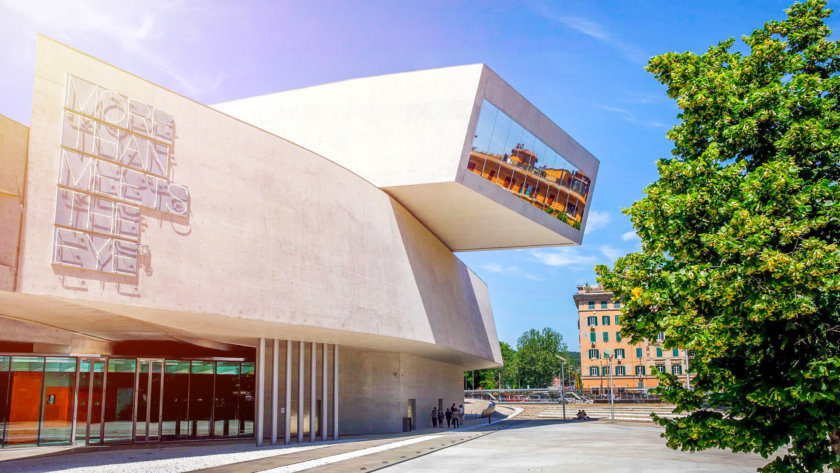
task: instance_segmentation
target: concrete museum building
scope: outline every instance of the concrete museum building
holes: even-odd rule
[[[347,434],[401,431],[406,417],[422,428],[432,407],[463,402],[462,372],[500,365],[501,358],[487,286],[452,253],[456,251],[580,244],[599,164],[595,158],[488,68],[480,64],[357,79],[209,106],[201,104],[42,36],[38,46],[30,127],[0,116],[0,439],[2,447],[252,437],[259,443],[325,440]]]

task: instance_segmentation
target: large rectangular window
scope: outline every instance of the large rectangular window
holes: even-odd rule
[[[607,309],[608,307],[608,302],[606,301],[601,301],[600,304],[600,308],[603,309]]]
[[[590,342],[592,343],[596,343],[596,332],[590,332]]]
[[[239,406],[240,374],[241,367],[239,362],[227,362],[219,361],[217,365],[215,389],[214,422],[214,430],[216,437],[239,436]]]
[[[614,320],[615,318],[615,325],[620,325],[620,315],[615,315]]]
[[[107,364],[107,371],[105,381],[105,413],[104,418],[105,442],[120,442],[132,440],[133,414],[135,391],[135,375],[137,363],[135,359],[108,359]]]
[[[679,355],[679,349],[675,348],[673,349],[672,350],[672,356],[674,357],[678,357]]]
[[[602,325],[607,326],[611,325],[610,324],[610,316],[606,315],[604,316],[602,316]]]
[[[641,348],[636,348],[636,357],[638,358],[642,358],[643,354],[643,349]]]
[[[597,316],[591,316],[587,318],[587,325],[590,326],[597,326],[598,324],[598,320]]]
[[[599,367],[597,366],[590,366],[589,371],[590,376],[599,376]]]
[[[621,306],[621,305],[620,301],[615,301],[613,304],[615,309],[619,309]]]
[[[624,376],[625,374],[625,366],[616,366],[615,369],[615,375],[620,376]]]
[[[186,438],[190,436],[190,425],[188,417],[190,361],[174,360],[166,360],[164,371],[164,391],[163,414],[162,435],[164,439]]]
[[[671,366],[672,370],[672,374],[677,375],[681,375],[682,373],[682,366],[679,364],[675,364]]]
[[[609,340],[609,336],[608,332],[603,332],[602,335],[603,342],[608,342]]]
[[[190,434],[192,438],[204,438],[213,435],[211,421],[213,415],[214,383],[215,362],[209,361],[192,361],[190,378],[189,409],[189,416],[192,426]]]
[[[240,415],[239,436],[252,436],[254,432],[254,427],[255,387],[254,382],[255,364],[252,362],[243,362],[241,365],[239,400],[239,411]]]
[[[663,354],[662,348],[657,347],[656,350],[656,356],[660,358],[664,355]]]
[[[599,350],[597,349],[590,349],[588,353],[590,359],[598,359],[599,357]]]
[[[637,365],[635,368],[635,374],[638,375],[644,376],[645,374],[645,366]]]
[[[622,348],[619,348],[615,349],[615,356],[623,359],[624,357],[625,359],[625,350]]]
[[[587,202],[591,179],[568,162],[565,158],[488,101],[483,100],[466,169],[499,186],[504,188],[523,200],[571,226],[579,229]]]
[[[590,310],[594,310],[595,308],[595,302],[593,301],[589,301],[588,304],[588,309]]]
[[[622,341],[622,339],[620,335],[620,332],[616,332],[615,335],[616,341],[618,342]]]
[[[8,418],[8,409],[7,409],[10,392],[9,388],[10,380],[10,374],[9,370],[10,366],[10,356],[0,356],[0,446],[6,443],[6,430]]]
[[[38,432],[43,383],[44,358],[36,356],[11,356],[10,384],[10,397],[8,418],[7,445],[36,445],[38,438]]]
[[[45,362],[44,385],[39,436],[39,445],[58,445],[70,443],[74,407],[76,371],[76,358],[64,357],[47,357]]]

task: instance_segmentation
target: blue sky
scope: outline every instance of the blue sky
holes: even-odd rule
[[[42,33],[198,101],[207,104],[362,76],[484,62],[601,160],[601,165],[582,247],[461,253],[460,257],[489,285],[500,340],[513,344],[524,330],[549,326],[560,332],[574,351],[579,348],[573,297],[577,285],[596,280],[591,267],[640,248],[630,223],[620,211],[642,196],[643,188],[656,179],[655,161],[671,153],[664,132],[675,123],[677,108],[644,67],[649,57],[669,51],[704,51],[711,45],[732,36],[738,39],[771,19],[782,19],[789,2],[777,0],[680,2],[666,1],[437,2],[307,1],[286,2],[223,1],[80,1],[0,0],[0,113],[28,125],[30,119],[36,33]],[[836,17],[828,22],[836,31]]]

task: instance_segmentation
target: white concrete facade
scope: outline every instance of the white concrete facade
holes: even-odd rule
[[[486,100],[498,107],[526,129],[559,153],[595,183],[599,161],[483,63],[349,80],[238,100],[214,105],[218,109],[306,147],[357,173],[390,194],[431,230],[453,251],[546,246],[576,245],[581,243],[588,213],[587,206],[580,229],[572,229],[465,169],[482,104]],[[447,212],[438,211],[445,204]]]
[[[496,190],[484,190],[461,173],[466,136],[478,96],[450,106],[459,125],[428,148],[447,156],[423,175],[419,169],[385,169],[378,177],[359,163],[353,170],[341,160],[359,153],[358,141],[320,155],[276,134],[186,98],[43,36],[39,39],[31,127],[0,121],[0,158],[26,170],[9,177],[0,171],[0,206],[8,207],[5,198],[24,203],[18,222],[0,235],[0,296],[0,344],[30,344],[43,353],[110,355],[125,344],[166,342],[223,351],[237,347],[253,347],[257,364],[255,430],[258,442],[309,441],[343,434],[399,431],[409,411],[421,428],[431,407],[463,402],[463,371],[497,366],[502,362],[487,286],[453,254],[449,238],[475,238],[475,228],[440,227],[437,223],[459,216],[421,217],[401,203],[399,194],[410,195],[415,187],[432,181],[474,200],[481,212],[529,222],[538,234],[531,246],[556,238],[576,239],[567,229],[542,224],[514,201],[499,205],[486,198]],[[476,82],[491,84],[495,75],[483,66],[468,66],[453,98],[471,89]],[[90,210],[62,209],[62,195],[71,193]],[[154,171],[152,145],[166,150],[162,168]],[[325,122],[317,132],[342,138],[342,130]],[[419,130],[432,118],[422,113],[408,117]],[[73,84],[93,84],[93,102]],[[22,199],[8,190],[17,179],[22,182]],[[128,215],[136,206],[141,217],[134,228]],[[381,129],[388,140],[400,138],[399,130]],[[107,218],[96,220],[104,207],[118,209]],[[14,211],[0,217],[14,224]],[[75,247],[61,236],[73,233]],[[396,117],[382,115],[383,124]],[[139,201],[152,194],[154,202]]]

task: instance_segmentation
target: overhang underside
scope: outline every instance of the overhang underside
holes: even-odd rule
[[[436,344],[397,338],[316,327],[286,324],[255,318],[237,318],[213,314],[158,310],[141,307],[86,302],[0,291],[0,341],[4,340],[2,326],[5,318],[30,322],[103,341],[115,342],[145,340],[152,341],[179,341],[206,347],[221,348],[224,344],[255,347],[259,338],[291,340],[333,344],[365,350],[404,353],[460,365],[466,370],[498,367],[498,363]]]
[[[482,190],[488,193],[489,197],[458,182],[435,183],[382,188],[404,206],[452,251],[465,251],[575,245],[572,235],[578,231],[555,219],[499,187],[489,183]],[[467,175],[469,179],[481,180],[478,176]]]

